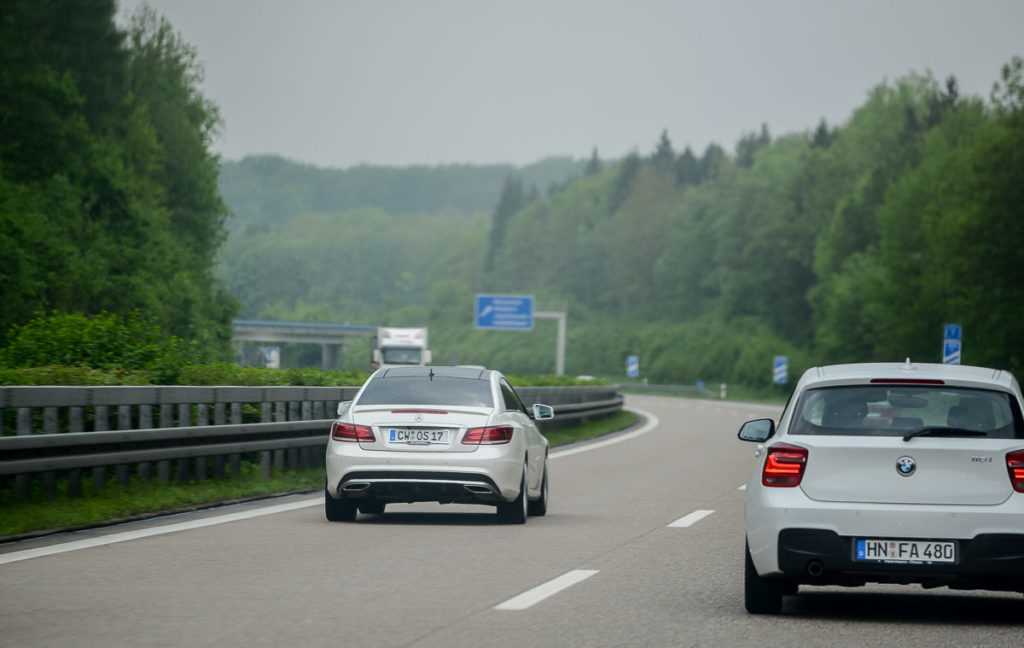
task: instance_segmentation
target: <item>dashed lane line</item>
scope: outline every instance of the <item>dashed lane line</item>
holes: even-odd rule
[[[496,606],[494,610],[511,611],[520,611],[525,610],[550,597],[597,574],[600,570],[591,570],[577,569],[568,572],[560,576],[520,594]]]
[[[701,520],[709,516],[715,512],[714,510],[696,510],[676,520],[667,526],[671,528],[687,528],[692,526]]]

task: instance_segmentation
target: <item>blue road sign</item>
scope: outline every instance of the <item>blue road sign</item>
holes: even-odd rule
[[[640,374],[639,356],[635,355],[629,355],[626,360],[626,371],[627,377],[634,378],[638,378]]]
[[[529,331],[533,329],[534,311],[534,297],[530,295],[492,295],[478,294],[475,299],[474,320],[475,327],[479,329],[516,331]]]
[[[775,356],[773,364],[773,383],[776,384],[783,385],[788,383],[788,356]]]
[[[952,364],[959,365],[961,362],[962,348],[962,328],[960,324],[946,323],[943,328],[943,345],[942,362],[945,364]]]

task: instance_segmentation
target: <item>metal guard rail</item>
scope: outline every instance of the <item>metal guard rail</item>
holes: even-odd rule
[[[229,398],[260,396],[260,414],[265,423],[241,423],[241,406],[232,400],[230,424],[208,424],[209,403],[181,403],[189,388],[145,388],[153,407],[167,406],[167,400],[160,401],[162,389],[172,390],[172,413],[179,414],[176,428],[173,420],[161,414],[160,420],[172,425],[130,430],[132,421],[152,421],[154,412],[142,410],[147,404],[133,388],[123,388],[128,406],[111,396],[111,388],[75,388],[75,393],[63,388],[4,388],[0,405],[18,405],[19,436],[0,436],[0,477],[11,480],[18,497],[28,495],[33,475],[42,475],[45,494],[54,497],[57,472],[66,474],[69,495],[81,494],[82,469],[91,469],[94,489],[102,488],[112,468],[119,482],[128,485],[133,464],[142,480],[155,476],[162,482],[174,480],[203,479],[238,473],[242,455],[258,455],[261,477],[269,479],[275,470],[321,467],[331,418],[312,418],[311,414],[327,415],[340,399],[354,397],[355,388],[199,388],[191,392],[212,399],[217,421],[225,419],[225,403],[216,400],[219,390]],[[613,386],[519,388],[519,394],[528,405],[544,400],[555,408],[554,424],[613,414],[622,409],[623,399]],[[45,408],[59,408],[62,394],[74,393],[66,407],[86,408],[92,398],[82,398],[82,390],[101,390],[93,410],[77,411],[77,425],[90,414],[97,431],[25,433],[25,422],[41,418],[21,409],[34,400]],[[118,407],[118,423],[129,429],[105,430],[107,422],[95,420],[106,409],[96,410],[97,402]],[[46,429],[53,430],[56,413],[49,410],[42,418]],[[132,404],[141,410],[137,417],[124,410]],[[325,398],[316,402],[289,400],[304,397]]]

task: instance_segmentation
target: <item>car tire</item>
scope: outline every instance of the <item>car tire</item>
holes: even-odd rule
[[[365,514],[380,515],[385,512],[386,503],[379,501],[369,501],[358,504],[358,509],[360,512]]]
[[[549,493],[549,486],[547,466],[545,462],[541,488],[541,496],[536,500],[530,501],[528,507],[528,514],[532,517],[541,517],[546,515],[548,505]]]
[[[325,516],[328,521],[334,522],[353,521],[356,519],[357,507],[355,504],[341,500],[334,499],[330,494],[325,491]]]
[[[497,507],[497,515],[500,521],[509,524],[525,524],[528,514],[528,501],[526,477],[526,471],[524,467],[518,496],[512,502],[504,503],[499,503]]]
[[[759,576],[754,565],[747,545],[745,549],[745,564],[744,597],[746,610],[752,614],[779,614],[782,609],[782,599],[786,583],[782,580],[771,580]]]

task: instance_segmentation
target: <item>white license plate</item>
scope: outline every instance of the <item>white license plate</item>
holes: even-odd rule
[[[854,561],[908,564],[931,564],[935,563],[954,564],[957,560],[957,543],[953,541],[873,539],[869,538],[857,538],[855,542]]]
[[[387,428],[387,440],[388,444],[397,445],[449,445],[451,441],[451,429],[415,428]]]

